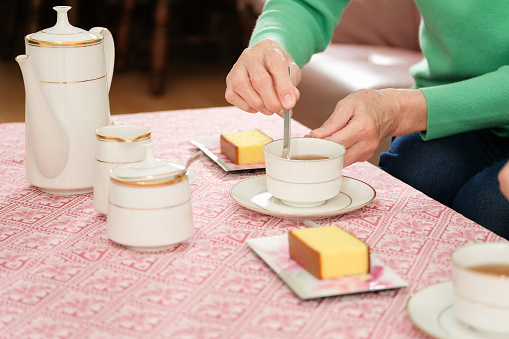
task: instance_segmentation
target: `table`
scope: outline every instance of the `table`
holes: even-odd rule
[[[91,194],[68,196],[49,195],[28,184],[25,178],[24,155],[24,125],[20,123],[0,124],[0,338],[11,338],[316,338],[427,338],[426,334],[415,327],[405,313],[405,303],[411,294],[422,287],[452,278],[449,255],[454,248],[469,241],[505,241],[498,236],[387,174],[369,163],[358,163],[344,169],[344,174],[368,183],[377,190],[376,200],[361,209],[332,218],[315,220],[320,225],[338,224],[367,243],[375,254],[408,282],[408,288],[303,301],[296,297],[277,276],[245,243],[245,239],[284,234],[295,228],[305,227],[301,221],[276,218],[245,209],[231,199],[228,192],[235,183],[264,172],[227,173],[206,157],[193,164],[192,170],[198,178],[191,186],[193,211],[196,230],[193,238],[166,251],[141,253],[127,250],[109,240],[105,233],[106,218],[93,210]],[[183,163],[195,150],[189,138],[217,136],[221,133],[256,127],[275,138],[282,138],[283,120],[276,116],[250,115],[232,107],[221,107],[115,116],[115,120],[151,127],[156,156]],[[299,137],[309,129],[293,121],[292,134]]]

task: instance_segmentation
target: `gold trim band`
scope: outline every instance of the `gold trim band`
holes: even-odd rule
[[[87,82],[94,81],[102,79],[106,77],[106,75],[93,79],[90,79],[77,81],[63,82],[56,82],[44,81],[40,81],[41,83],[54,84],[73,84]]]
[[[151,136],[151,131],[147,133],[139,136],[133,139],[123,139],[119,137],[110,137],[96,134],[96,136],[97,140],[105,142],[133,142],[145,140],[150,138]]]
[[[108,164],[129,164],[138,163],[142,161],[143,160],[128,162],[113,162],[100,160],[96,158],[96,161],[101,163]]]
[[[169,173],[163,173],[155,175],[140,176],[134,177],[130,177],[130,179],[135,180],[155,180],[153,179],[168,177],[170,173],[173,173],[173,172],[169,172]],[[178,170],[174,172],[178,172],[180,172],[180,170]],[[179,177],[180,179],[180,176]]]
[[[179,204],[166,207],[154,208],[140,208],[126,207],[115,204],[110,201],[109,202],[110,205],[123,209],[131,210],[144,211],[148,211],[161,210],[170,209],[184,205],[191,202],[191,200],[189,199]]]
[[[277,179],[271,176],[266,174],[266,176],[276,181],[277,181],[290,184],[307,184],[305,185],[312,184],[319,184],[326,183],[334,181],[338,181],[337,180],[342,178],[344,176],[340,176],[334,179],[322,182],[303,183],[294,182],[290,182],[282,180]]]
[[[148,187],[161,186],[178,183],[187,179],[188,175],[186,174],[179,177],[173,179],[161,181],[135,181],[131,182],[127,181],[121,181],[121,180],[110,177],[111,181],[122,185],[133,186],[144,186]]]
[[[32,39],[27,36],[26,38],[25,36],[25,42],[31,46],[40,47],[81,47],[96,45],[102,43],[103,37],[83,41],[71,42],[51,42]]]

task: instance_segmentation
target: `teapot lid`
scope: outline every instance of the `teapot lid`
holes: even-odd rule
[[[69,22],[67,12],[72,8],[69,6],[56,6],[52,8],[57,12],[57,23],[52,27],[44,29],[36,33],[28,34],[25,39],[27,43],[34,45],[67,46],[75,46],[92,45],[101,43],[103,38],[101,35],[72,26]]]
[[[114,181],[125,184],[145,186],[164,185],[173,184],[186,179],[188,175],[188,172],[183,172],[184,166],[160,159],[155,157],[152,146],[153,142],[141,144],[140,147],[146,147],[145,159],[141,162],[119,166],[111,170],[110,177]]]

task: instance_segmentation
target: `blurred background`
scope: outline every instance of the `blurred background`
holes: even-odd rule
[[[69,20],[72,25],[88,30],[96,26],[106,27],[111,31],[115,40],[116,61],[110,96],[111,114],[120,114],[179,109],[224,106],[229,105],[224,98],[225,82],[226,75],[246,44],[253,22],[237,9],[242,0],[59,0],[0,0],[0,122],[24,122],[24,87],[20,70],[14,59],[18,54],[24,54],[24,36],[55,25],[56,13],[51,7],[58,5],[73,6],[69,13]]]

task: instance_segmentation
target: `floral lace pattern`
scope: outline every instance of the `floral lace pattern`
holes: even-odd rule
[[[43,192],[27,183],[25,175],[24,123],[0,124],[0,338],[245,338],[426,338],[425,334],[412,325],[405,313],[405,302],[411,294],[423,286],[451,279],[449,255],[454,248],[469,241],[502,241],[498,236],[367,163],[354,164],[344,170],[345,175],[364,181],[376,189],[377,197],[372,203],[356,211],[328,219],[314,220],[321,225],[338,224],[367,243],[381,261],[409,283],[406,288],[301,301],[285,284],[244,242],[248,239],[284,235],[291,229],[305,227],[302,222],[276,218],[245,209],[231,200],[228,193],[233,185],[260,172],[226,172],[206,156],[194,164],[192,170],[198,178],[191,186],[195,232],[191,239],[161,252],[133,252],[109,240],[106,234],[106,218],[93,210],[92,195],[54,196]],[[189,139],[214,137],[218,134],[257,127],[275,139],[283,138],[283,120],[276,116],[250,115],[232,107],[218,108],[186,110],[115,116],[115,120],[151,127],[155,150],[158,157],[182,164],[196,149]],[[292,135],[303,136],[309,129],[292,121]]]

